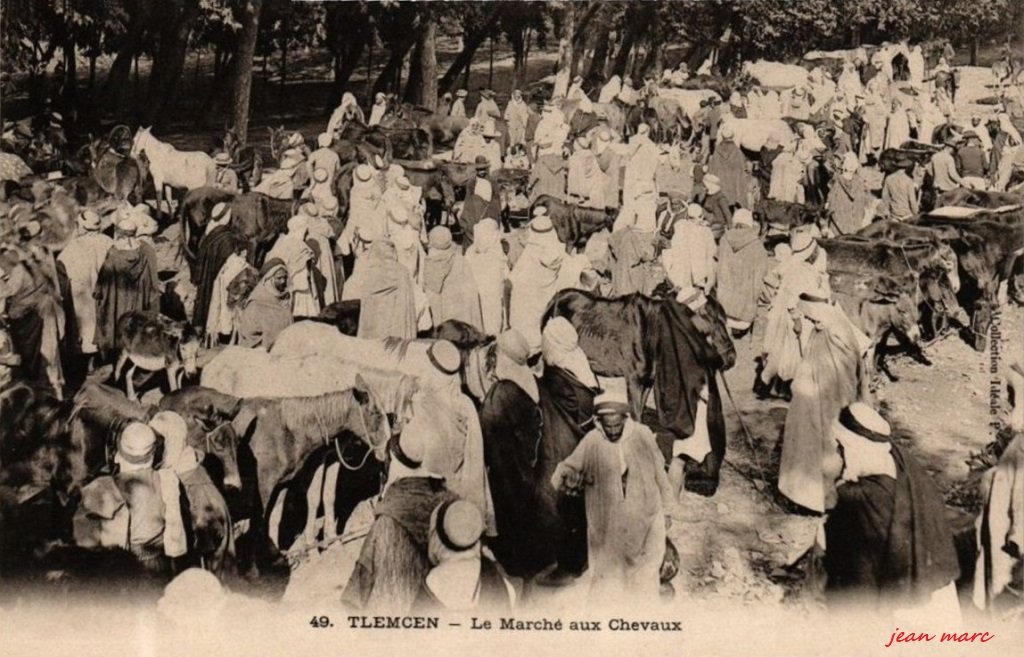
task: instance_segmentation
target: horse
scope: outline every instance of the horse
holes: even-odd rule
[[[378,340],[355,338],[343,335],[330,325],[311,321],[301,321],[293,324],[280,333],[271,350],[272,355],[279,356],[333,359],[362,368],[376,368],[417,377],[423,386],[446,388],[450,383],[451,377],[437,369],[432,363],[428,350],[434,341],[428,340],[389,338]]]
[[[439,224],[444,212],[451,212],[456,200],[454,186],[447,173],[447,169],[435,165],[427,168],[416,162],[402,163],[406,176],[412,185],[421,187],[426,207],[426,221],[428,226],[434,226]]]
[[[148,157],[150,164],[150,171],[156,191],[158,211],[161,198],[165,198],[165,187],[176,189],[192,190],[206,185],[215,178],[216,167],[212,157],[207,153],[200,151],[179,151],[171,145],[161,141],[152,135],[151,127],[140,127],[133,138],[130,155],[137,158],[144,154]],[[168,214],[171,214],[171,206],[168,202]]]
[[[72,489],[76,489],[102,470],[112,465],[118,438],[124,427],[131,421],[146,422],[153,416],[153,410],[127,398],[123,392],[113,387],[93,381],[87,381],[73,398],[72,407],[67,419],[72,449],[70,454],[72,475],[71,479]]]
[[[148,166],[144,165],[145,159],[122,155],[116,149],[114,136],[120,128],[128,129],[124,126],[114,127],[107,139],[101,138],[93,139],[79,151],[80,155],[88,151],[89,177],[105,192],[113,196],[119,201],[129,200],[133,202],[142,196],[144,182],[148,174]]]
[[[57,484],[57,490],[64,494],[70,493],[71,489],[68,485],[73,477],[69,459],[70,445],[68,441],[66,417],[69,406],[68,402],[60,400],[47,388],[18,380],[0,391],[0,463],[0,485],[15,488],[22,485]]]
[[[252,398],[244,400],[239,417],[249,422],[242,434],[257,463],[259,498],[263,509],[271,510],[275,498],[285,487],[311,455],[324,445],[341,453],[343,437],[354,436],[363,446],[362,464],[367,463],[372,455],[379,463],[385,460],[386,446],[392,435],[392,428],[379,400],[360,377],[353,388],[310,397]],[[270,513],[265,517],[256,518],[258,532],[265,534]]]
[[[120,317],[117,323],[118,355],[112,376],[113,381],[118,382],[124,377],[125,391],[129,399],[136,400],[141,390],[136,390],[134,373],[138,368],[152,372],[165,370],[170,391],[179,390],[186,379],[193,379],[198,374],[198,353],[200,342],[189,322],[175,322],[157,313],[138,311],[129,311]],[[130,359],[131,367],[124,370]]]

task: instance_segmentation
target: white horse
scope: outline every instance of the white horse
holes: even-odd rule
[[[152,135],[151,127],[140,128],[134,136],[130,153],[131,157],[138,158],[144,153],[147,157],[157,196],[157,211],[161,198],[165,197],[165,186],[177,189],[191,190],[211,184],[215,177],[216,166],[211,156],[201,151],[179,151],[171,145],[161,141]],[[168,212],[172,210],[169,197],[166,197],[168,202]]]

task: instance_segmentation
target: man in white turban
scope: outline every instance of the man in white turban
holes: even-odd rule
[[[266,256],[267,261],[277,258],[283,261],[289,273],[289,290],[291,294],[293,318],[310,318],[319,316],[322,306],[322,300],[314,282],[312,269],[315,265],[315,255],[305,241],[308,234],[306,219],[297,215],[288,220],[287,232],[280,236]]]

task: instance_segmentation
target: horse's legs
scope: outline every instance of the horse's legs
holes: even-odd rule
[[[340,473],[340,463],[333,463],[327,467],[326,478],[323,489],[324,520],[323,531],[324,541],[329,541],[337,537],[337,519],[335,511],[336,494],[339,475]]]
[[[322,498],[321,491],[325,491],[324,480],[325,473],[324,463],[317,467],[306,491],[307,509],[307,515],[305,527],[303,533],[306,547],[314,546],[317,542],[316,538],[317,534],[316,521],[318,509]],[[325,516],[327,508],[325,504]]]
[[[172,392],[181,389],[180,380],[181,370],[177,365],[171,364],[166,367],[165,369],[168,381],[169,388]]]

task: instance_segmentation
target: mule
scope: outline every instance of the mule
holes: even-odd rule
[[[157,313],[138,311],[130,311],[119,318],[117,323],[118,355],[111,378],[116,382],[124,378],[125,392],[129,399],[136,400],[142,390],[136,390],[134,372],[139,369],[151,372],[162,371],[166,373],[168,388],[172,391],[180,389],[184,381],[194,379],[198,373],[198,353],[200,345],[199,338],[189,322],[176,322]],[[129,360],[132,366],[126,370]]]

